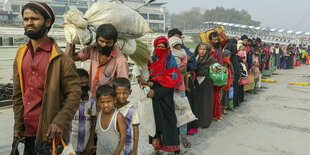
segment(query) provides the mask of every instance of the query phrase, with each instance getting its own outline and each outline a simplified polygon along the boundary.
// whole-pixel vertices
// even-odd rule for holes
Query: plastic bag
[[[222,69],[218,70],[218,72],[213,72],[212,68],[218,65],[222,68],[224,67],[217,63],[212,65],[211,65],[209,69],[209,75],[213,82],[213,85],[216,86],[222,86],[227,84],[228,76],[228,72],[224,73]]]
[[[62,138],[60,140],[62,145],[63,145],[64,148],[63,149],[62,153],[59,155],[76,155],[76,154],[73,148],[72,144],[66,145]],[[52,155],[56,155],[57,154],[56,152],[55,139],[54,137],[52,144]]]
[[[193,113],[191,109],[190,105],[186,97],[182,97],[179,95],[175,93],[174,95],[175,111],[177,119],[177,127],[179,127],[190,122],[194,121],[198,119]]]
[[[148,98],[147,95],[150,89],[149,87],[145,86],[145,87],[141,89],[140,99],[138,105],[138,111],[140,120],[140,124],[142,128],[143,129],[147,132],[146,133],[152,137],[154,137],[156,132],[156,126],[155,121],[153,108],[152,99]]]
[[[118,38],[129,39],[138,38],[143,36],[147,33],[151,31],[148,24],[144,18],[137,12],[122,3],[116,2],[96,2],[86,11],[85,15],[74,6],[70,6],[70,10],[64,15],[64,28],[67,42],[77,44],[92,44],[95,40],[95,34],[96,30],[100,25],[104,24],[109,23],[115,26],[119,34]]]
[[[234,88],[235,87],[231,86],[229,92],[229,99],[232,99],[233,97],[234,92]]]
[[[249,76],[245,77],[247,78],[241,78],[239,84],[240,85],[249,85]]]

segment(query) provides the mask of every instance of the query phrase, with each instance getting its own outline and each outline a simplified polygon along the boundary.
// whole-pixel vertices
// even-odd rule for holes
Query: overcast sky
[[[165,6],[167,10],[171,13],[177,13],[183,11],[188,10],[193,7],[200,7],[203,9],[210,9],[214,8],[218,6],[222,6],[225,8],[235,8],[238,10],[244,9],[248,11],[252,15],[252,19],[262,22],[262,26],[276,28],[282,28],[292,30],[297,30],[310,32],[310,0],[157,0],[157,2],[168,2]]]
[[[214,8],[218,6],[222,6],[226,8],[235,8],[238,10],[244,9],[248,11],[252,15],[252,19],[260,21],[262,24],[262,26],[276,28],[282,28],[292,30],[297,30],[310,32],[310,0],[155,0],[158,2],[168,2],[165,6],[170,13],[177,13],[183,11],[188,10],[193,7],[200,7],[203,9],[209,9]]]

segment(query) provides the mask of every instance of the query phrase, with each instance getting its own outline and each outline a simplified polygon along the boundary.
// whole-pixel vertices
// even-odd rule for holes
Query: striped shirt
[[[90,136],[91,126],[92,124],[91,119],[92,115],[94,118],[96,115],[96,109],[95,100],[92,96],[92,98],[90,98],[88,102],[80,102],[79,110],[76,113],[76,114],[73,119],[71,124],[70,137],[70,142],[76,152],[84,152],[86,146]]]

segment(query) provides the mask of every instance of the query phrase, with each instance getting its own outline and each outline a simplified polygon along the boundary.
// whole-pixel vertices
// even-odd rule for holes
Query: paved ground
[[[268,89],[261,89],[260,94],[256,95],[245,94],[247,101],[226,116],[224,121],[219,123],[213,122],[209,128],[201,130],[197,135],[188,137],[192,144],[192,148],[188,149],[181,148],[184,154],[193,154],[198,155],[202,154],[219,155],[254,155],[258,154],[271,155],[306,155],[310,154],[310,95],[310,86],[291,86],[287,84],[291,81],[299,81],[310,82],[310,66],[304,66],[289,70],[281,70],[278,74],[271,77],[277,79],[277,83],[262,83]],[[13,115],[12,108],[0,109],[0,155],[9,153],[12,137]],[[148,143],[148,136],[141,130],[139,144],[139,155],[146,155],[152,153],[152,147]],[[136,84],[133,89],[132,101],[136,101],[140,95]]]

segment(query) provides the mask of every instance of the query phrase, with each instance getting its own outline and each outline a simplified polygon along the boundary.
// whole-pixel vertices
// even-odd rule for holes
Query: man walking
[[[13,66],[13,84],[14,84],[12,101],[14,114],[14,140],[25,142],[24,154],[30,155],[34,154],[39,150],[41,142],[56,138],[63,138],[66,142],[69,137],[69,125],[78,108],[81,94],[80,83],[79,77],[76,71],[76,66],[70,57],[63,54],[55,41],[47,35],[55,19],[55,14],[51,7],[44,3],[36,2],[29,2],[22,8],[22,15],[24,23],[25,35],[30,39],[28,43],[20,45]]]

